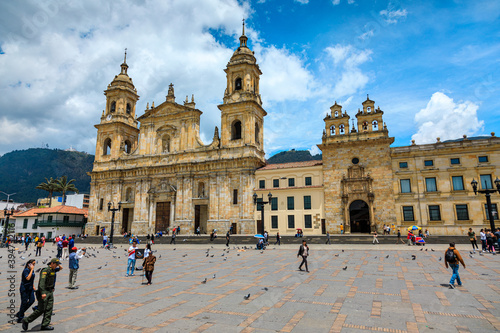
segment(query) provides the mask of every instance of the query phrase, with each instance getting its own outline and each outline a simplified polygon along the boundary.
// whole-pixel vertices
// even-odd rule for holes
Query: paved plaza
[[[443,265],[445,245],[428,245],[424,249],[402,245],[311,245],[308,274],[297,270],[300,261],[296,258],[298,247],[294,245],[270,246],[267,251],[229,249],[229,254],[222,245],[196,245],[176,244],[155,246],[157,261],[151,286],[141,284],[142,272],[136,270],[136,276],[126,277],[127,247],[123,245],[111,252],[97,248],[88,252],[94,256],[81,259],[77,280],[78,290],[66,290],[68,276],[67,261],[63,261],[64,270],[57,275],[53,322],[56,332],[333,332],[495,332],[500,330],[500,255],[469,256],[469,246],[458,245],[468,268],[459,267],[464,286],[454,289],[446,287],[452,272]],[[21,324],[11,325],[6,308],[10,302],[8,291],[7,269],[2,268],[0,287],[1,318],[0,331],[11,332],[22,332]],[[20,302],[18,291],[22,267],[28,258],[28,254],[16,252],[16,313]],[[54,255],[51,244],[44,247],[42,260]],[[2,267],[7,267],[6,249],[0,249]],[[40,328],[41,318],[30,324],[30,330],[35,331]],[[40,258],[37,268],[43,267]]]

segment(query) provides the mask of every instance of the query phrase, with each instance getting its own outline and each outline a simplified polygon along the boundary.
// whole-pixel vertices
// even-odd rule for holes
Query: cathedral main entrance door
[[[370,233],[370,224],[369,207],[367,203],[361,200],[357,200],[352,202],[349,208],[350,221],[351,233]]]
[[[158,202],[156,206],[156,215],[155,232],[163,231],[164,233],[170,226],[170,202]]]

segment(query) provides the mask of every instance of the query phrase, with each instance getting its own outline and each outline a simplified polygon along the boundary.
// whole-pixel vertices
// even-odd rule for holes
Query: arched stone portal
[[[349,209],[350,225],[351,233],[370,233],[371,229],[370,228],[370,219],[369,208],[368,204],[364,201],[360,200],[355,200],[350,204]]]

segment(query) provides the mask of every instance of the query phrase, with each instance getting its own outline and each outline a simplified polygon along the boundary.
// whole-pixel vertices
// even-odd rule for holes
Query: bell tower
[[[263,152],[263,128],[264,116],[268,115],[262,107],[262,103],[259,91],[259,83],[261,72],[254,56],[254,52],[249,49],[247,45],[248,38],[245,34],[245,24],[243,19],[243,29],[242,34],[239,39],[241,44],[234,53],[229,61],[225,70],[227,79],[227,85],[222,104],[218,106],[221,111],[221,147],[255,146],[259,151]]]
[[[100,123],[94,126],[98,129],[95,157],[95,161],[104,161],[118,158],[123,154],[131,154],[136,149],[139,134],[138,123],[136,119],[136,104],[139,98],[131,78],[127,75],[128,67],[126,60],[126,48],[125,50],[124,62],[121,65],[121,70],[119,74],[115,76],[113,80],[108,86],[104,93],[106,97],[106,108],[102,113]]]

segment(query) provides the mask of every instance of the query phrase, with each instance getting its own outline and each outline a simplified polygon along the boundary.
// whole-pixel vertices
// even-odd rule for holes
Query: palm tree
[[[66,199],[66,192],[70,191],[73,192],[79,193],[78,189],[76,187],[73,183],[76,180],[74,179],[68,181],[66,176],[62,176],[56,180],[57,182],[57,190],[58,192],[62,192],[62,198],[63,196],[62,204],[65,205]]]
[[[52,196],[53,196],[53,192],[57,191],[57,181],[50,177],[50,179],[45,178],[45,181],[47,182],[41,183],[37,186],[36,185],[36,189],[39,189],[47,191],[49,194],[49,207],[51,206]]]

